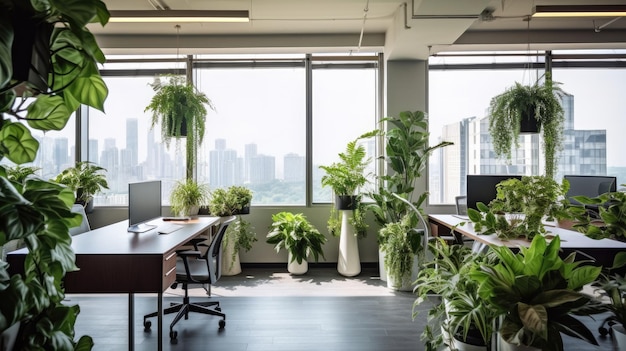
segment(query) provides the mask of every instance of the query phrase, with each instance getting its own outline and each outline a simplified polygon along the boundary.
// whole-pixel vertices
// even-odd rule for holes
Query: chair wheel
[[[144,331],[149,331],[151,328],[151,323],[152,325],[151,321],[147,320],[145,321],[144,322]]]
[[[600,335],[604,337],[605,336],[609,334],[609,330],[608,329],[604,327],[600,327],[599,330]]]
[[[219,323],[219,329],[223,329],[224,328],[226,324],[225,320],[220,320]]]
[[[169,334],[171,340],[176,340],[177,338],[177,331],[173,330],[171,330]]]

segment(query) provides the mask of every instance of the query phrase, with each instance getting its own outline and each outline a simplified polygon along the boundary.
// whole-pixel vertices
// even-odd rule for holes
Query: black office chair
[[[236,216],[223,218],[223,219],[217,232],[214,236],[209,245],[194,240],[189,243],[194,246],[195,250],[191,250],[177,251],[176,282],[171,286],[176,288],[177,284],[181,284],[185,292],[182,303],[174,303],[169,307],[163,310],[163,314],[177,313],[170,325],[170,339],[174,341],[177,337],[177,332],[173,329],[175,325],[183,316],[187,319],[189,312],[196,312],[211,315],[218,316],[222,318],[219,322],[219,328],[224,329],[226,316],[222,312],[218,301],[190,302],[188,291],[189,285],[200,284],[207,290],[207,293],[210,297],[210,288],[221,276],[221,261],[222,251],[221,249],[223,238],[228,227],[236,218]],[[150,330],[151,322],[146,319],[157,316],[157,312],[155,312],[144,316],[144,331]],[[202,250],[206,247],[206,251]]]

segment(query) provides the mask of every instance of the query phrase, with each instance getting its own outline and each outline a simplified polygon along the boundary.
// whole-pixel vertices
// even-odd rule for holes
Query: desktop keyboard
[[[157,229],[157,232],[160,234],[168,234],[177,230],[181,229],[184,226],[171,223],[166,223],[168,224],[159,225]]]

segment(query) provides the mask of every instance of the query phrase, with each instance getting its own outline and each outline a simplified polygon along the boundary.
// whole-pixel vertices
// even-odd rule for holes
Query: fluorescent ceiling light
[[[249,22],[249,11],[245,10],[238,11],[190,10],[118,10],[120,11],[111,10],[109,22],[128,23],[177,23],[212,22]]]
[[[535,6],[534,12],[532,16],[536,18],[539,17],[621,17],[626,16],[626,5],[546,5],[544,6]]]

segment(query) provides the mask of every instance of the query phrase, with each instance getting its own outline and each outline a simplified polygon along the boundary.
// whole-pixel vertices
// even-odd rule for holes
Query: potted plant
[[[604,193],[594,198],[583,196],[574,196],[573,198],[583,206],[572,205],[568,207],[569,216],[574,219],[573,228],[578,231],[594,239],[601,239],[606,238],[626,242],[626,192],[621,191]],[[592,205],[598,207],[598,213],[593,215],[583,207],[586,205]],[[626,184],[621,185],[626,187]]]
[[[384,133],[385,145],[385,159],[388,170],[385,174],[378,176],[378,184],[377,191],[368,195],[374,201],[367,204],[366,208],[373,213],[375,221],[382,227],[389,223],[399,222],[408,212],[414,215],[410,210],[408,205],[392,194],[399,194],[408,199],[419,210],[429,194],[426,190],[416,195],[415,181],[421,177],[430,156],[435,150],[453,144],[449,142],[442,142],[434,146],[429,146],[429,138],[427,118],[425,113],[421,111],[403,111],[396,117],[387,117],[381,121],[388,123],[389,129]],[[381,279],[386,280],[386,269],[381,263],[380,271]],[[385,259],[381,249],[379,262],[384,263]],[[378,241],[380,245],[384,245],[384,239],[379,234]],[[412,220],[417,222],[417,217]]]
[[[626,277],[614,271],[626,266],[626,252],[620,252],[615,256],[613,266],[601,274],[600,278],[593,284],[604,299],[608,299],[608,303],[599,304],[600,312],[608,312],[609,316],[604,319],[599,330],[601,336],[605,336],[610,333],[612,334],[614,339],[617,344],[617,349],[622,350],[626,348]]]
[[[93,196],[98,193],[108,188],[108,183],[105,175],[106,169],[88,161],[78,161],[74,167],[67,168],[60,173],[54,180],[54,181],[67,186],[76,193],[76,203],[82,204],[85,208],[85,212],[89,213],[93,212]]]
[[[546,229],[542,223],[543,218],[552,218],[557,214],[559,207],[558,199],[567,193],[568,185],[566,181],[559,184],[551,178],[543,176],[525,176],[520,179],[513,178],[500,182],[497,186],[497,197],[489,204],[477,203],[477,209],[468,208],[468,217],[473,222],[476,233],[487,234],[495,234],[502,239],[514,239],[523,237],[531,241],[534,236],[544,234]]]
[[[185,82],[185,78],[181,76],[167,76],[163,80],[158,76],[151,85],[155,93],[145,111],[152,111],[151,128],[161,125],[161,137],[168,147],[172,138],[186,137],[186,179],[192,179],[196,161],[197,148],[202,144],[205,132],[206,116],[207,112],[206,105],[214,111],[214,107],[208,97],[189,82]]]
[[[590,312],[586,309],[594,299],[580,290],[585,286],[595,281],[601,270],[600,266],[584,265],[584,261],[576,261],[574,252],[564,259],[559,256],[560,244],[560,237],[556,236],[548,243],[542,235],[536,235],[528,248],[521,247],[519,252],[515,253],[505,246],[489,248],[499,259],[495,264],[483,263],[480,269],[470,273],[471,278],[478,282],[478,295],[495,309],[502,318],[498,331],[504,343],[528,346],[543,350],[563,351],[562,331],[568,335],[598,345],[590,329],[572,315],[586,315]]]
[[[211,192],[208,205],[209,211],[212,215],[219,216],[224,216],[237,215],[237,219],[229,227],[223,239],[222,272],[223,275],[236,275],[242,272],[239,257],[240,250],[248,251],[252,248],[252,244],[257,240],[256,235],[250,223],[240,215],[250,213],[250,206],[253,196],[252,192],[249,188],[242,186],[231,186],[227,188],[218,188]]]
[[[444,344],[460,350],[462,343],[468,343],[486,349],[491,340],[493,332],[492,324],[496,317],[495,311],[477,296],[478,284],[470,278],[470,272],[480,267],[481,262],[493,259],[484,254],[474,253],[469,247],[459,244],[449,244],[441,238],[437,238],[429,243],[429,249],[433,256],[433,260],[424,263],[419,272],[415,284],[416,299],[413,306],[413,312],[414,318],[419,312],[419,307],[426,302],[434,303],[428,312],[427,324],[421,336],[427,350],[438,350]],[[437,301],[433,301],[432,296],[438,297]]]
[[[277,252],[284,248],[288,253],[288,271],[292,274],[305,274],[308,270],[308,257],[312,255],[315,261],[318,261],[320,255],[324,259],[323,246],[328,239],[314,227],[302,213],[294,214],[290,212],[280,212],[272,215],[273,222],[265,240],[268,244],[272,244]]]
[[[368,180],[365,170],[371,159],[367,157],[364,145],[357,145],[360,140],[370,138],[379,134],[378,129],[364,134],[347,144],[345,152],[339,153],[340,161],[324,166],[320,166],[326,173],[321,179],[321,185],[330,187],[335,195],[335,201],[331,208],[331,214],[328,221],[328,229],[331,234],[340,237],[339,247],[338,272],[345,276],[357,276],[361,271],[357,237],[366,235],[367,224],[365,222],[365,206],[361,203],[360,188],[367,184]]]
[[[379,249],[385,253],[384,258],[384,262],[386,270],[388,287],[389,286],[397,290],[412,290],[412,285],[414,281],[412,272],[417,272],[417,265],[424,260],[423,255],[422,243],[424,235],[423,230],[417,229],[415,224],[412,223],[411,216],[407,214],[403,219],[398,222],[388,223],[379,230]]]
[[[6,169],[8,179],[19,183],[23,183],[27,179],[32,176],[36,175],[36,174],[40,169],[39,167],[29,166],[16,165],[13,167]]]
[[[560,101],[565,94],[557,84],[551,80],[551,76],[547,73],[544,84],[537,82],[532,85],[524,85],[517,83],[491,99],[488,112],[489,116],[489,129],[495,154],[510,161],[512,157],[513,146],[519,147],[519,135],[525,131],[521,126],[536,125],[534,133],[541,132],[545,159],[545,175],[550,178],[554,178],[558,161],[557,153],[561,148],[563,137],[564,112]]]
[[[208,185],[199,183],[193,180],[187,179],[183,181],[178,181],[173,188],[170,195],[171,212],[176,216],[187,217],[197,215],[199,210],[200,206],[205,205],[208,201],[210,193]]]
[[[28,1],[4,1],[0,6],[0,27],[2,31],[0,45],[0,160],[7,159],[16,164],[32,163],[40,146],[25,123],[31,128],[45,131],[63,129],[73,112],[82,104],[102,110],[108,91],[96,65],[106,59],[86,25],[95,19],[104,26],[108,22],[109,14],[104,2],[97,0],[51,2],[39,0]],[[25,276],[17,275],[10,276],[7,262],[0,262],[0,335],[12,329],[17,331],[14,345],[8,345],[8,350],[41,349],[72,350],[90,350],[94,343],[88,335],[75,340],[74,326],[80,306],[64,303],[63,280],[66,272],[76,269],[69,228],[80,224],[81,216],[69,211],[76,197],[69,188],[42,179],[27,179],[22,182],[8,180],[5,166],[0,166],[0,232],[0,246],[18,240],[23,240],[29,252],[25,261]],[[34,34],[37,48],[19,39],[26,35],[25,30]],[[50,59],[34,58],[41,65],[38,70],[31,70],[32,56],[35,52]],[[18,55],[12,49],[21,45],[26,49]],[[18,67],[25,67],[26,75],[17,74]],[[37,75],[36,81],[28,78]]]

